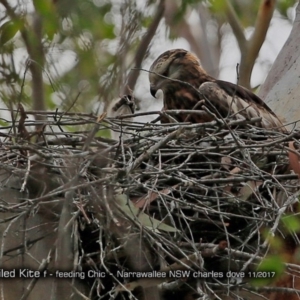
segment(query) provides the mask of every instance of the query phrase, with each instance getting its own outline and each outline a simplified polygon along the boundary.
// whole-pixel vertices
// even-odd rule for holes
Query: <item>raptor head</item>
[[[149,78],[150,84],[150,91],[153,97],[155,97],[157,91],[160,89],[164,92],[169,87],[173,85],[178,85],[178,80],[192,84],[196,81],[199,76],[199,71],[205,73],[205,71],[201,68],[200,63],[197,57],[193,54],[183,49],[173,49],[163,53],[155,60],[150,68]]]

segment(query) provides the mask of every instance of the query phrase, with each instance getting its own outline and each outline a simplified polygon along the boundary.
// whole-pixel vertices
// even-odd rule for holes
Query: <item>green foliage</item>
[[[51,41],[53,38],[55,33],[57,33],[58,29],[58,20],[54,4],[52,1],[47,1],[33,0],[34,6],[36,10],[40,15],[43,21],[43,28],[44,32],[48,37]]]
[[[134,221],[141,224],[143,226],[147,227],[148,229],[156,231],[159,230],[167,232],[178,232],[178,229],[177,229],[151,217],[139,209],[134,206],[134,205],[128,198],[125,194],[121,194],[114,197],[116,198],[116,202],[118,205],[121,211],[124,213]]]
[[[210,8],[211,12],[216,13],[223,13],[225,11],[226,7],[226,1],[222,0],[211,0],[210,3]]]
[[[16,34],[22,28],[23,24],[22,20],[18,20],[14,21],[10,20],[2,24],[0,28],[0,44],[3,45],[12,39]]]
[[[262,235],[264,240],[268,241],[269,244],[272,249],[273,250],[279,252],[281,248],[282,250],[283,245],[282,241],[279,237],[275,236],[272,235],[268,229],[264,229],[266,230],[262,231]]]
[[[281,220],[285,226],[288,231],[290,232],[294,232],[298,233],[300,230],[300,223],[299,216],[297,215],[287,215],[289,216],[284,216]]]
[[[237,16],[239,21],[244,28],[246,28],[250,26],[254,26],[255,21],[257,16],[257,12],[262,1],[248,1],[232,0],[228,0],[232,6]],[[209,0],[210,7],[210,11],[214,14],[219,15],[223,15],[226,9],[226,0]],[[287,13],[290,8],[298,1],[295,0],[280,0],[276,2],[276,8],[279,12],[279,13],[285,17],[288,17]]]
[[[4,120],[0,118],[0,125],[2,128],[2,129],[6,127],[10,128],[11,124],[5,120]]]
[[[295,5],[296,2],[299,2],[296,0],[278,0],[277,3],[277,8],[281,15],[286,16],[284,17],[288,18],[287,11],[288,13],[288,9]]]
[[[282,275],[285,269],[285,268],[282,257],[278,255],[270,255],[261,262],[263,263],[260,264],[255,272],[253,272],[253,276],[251,276],[252,280],[251,281],[253,285],[258,286],[264,286],[271,283],[272,282]]]
[[[237,16],[240,23],[244,28],[251,26],[253,26],[256,19],[257,13],[260,3],[260,1],[244,1],[244,2],[237,0],[229,0],[229,1],[234,11]],[[228,20],[223,18],[227,9],[227,6],[226,1],[222,0],[211,0],[210,3],[210,11],[215,15],[219,17],[223,16],[222,17],[223,22]]]
[[[264,286],[270,283],[278,278],[282,275],[285,270],[285,266],[284,263],[288,254],[286,247],[287,241],[283,240],[280,236],[270,234],[270,232],[266,229],[262,234],[265,240],[269,243],[272,254],[267,256],[260,264],[255,272],[253,272],[252,283],[257,286]],[[281,218],[281,222],[283,223],[284,227],[279,230],[282,232],[287,232],[284,234],[288,235],[292,233],[296,233],[300,231],[300,224],[298,215],[287,215]],[[260,277],[256,277],[255,279],[255,274],[262,276]]]
[[[174,21],[175,23],[181,20],[189,7],[193,6],[203,1],[204,0],[182,0],[177,13],[175,16]]]
[[[96,137],[109,138],[110,140],[111,136],[111,132],[110,129],[102,129],[98,131],[96,135]]]
[[[86,31],[90,32],[95,40],[100,39],[105,39],[103,38],[111,39],[115,38],[114,29],[114,24],[109,24],[105,19],[107,15],[110,11],[112,7],[111,3],[100,7],[95,6],[92,2],[86,1],[77,8],[76,13],[77,14],[73,13],[70,17],[73,23],[73,34],[74,34]]]

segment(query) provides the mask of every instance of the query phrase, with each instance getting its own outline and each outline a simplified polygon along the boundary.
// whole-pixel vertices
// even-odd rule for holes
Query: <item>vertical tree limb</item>
[[[201,59],[201,63],[206,71],[212,76],[216,78],[220,77],[219,76],[219,65],[221,53],[221,46],[220,44],[221,40],[221,36],[217,33],[219,33],[220,25],[218,24],[217,32],[216,37],[217,43],[215,44],[210,43],[208,35],[206,28],[208,21],[212,19],[212,16],[207,8],[201,2],[198,9],[200,20],[200,31],[199,38],[200,42],[198,42],[199,47],[202,49],[202,53],[206,56]],[[203,63],[205,59],[205,64]]]
[[[230,25],[237,40],[241,52],[240,73],[239,71],[240,79],[239,83],[243,86],[250,88],[250,83],[251,75],[254,65],[256,59],[263,43],[265,40],[266,36],[273,14],[275,7],[276,0],[262,0],[258,12],[254,31],[248,41],[246,39],[243,31],[244,31],[232,6],[229,0],[227,0],[226,3],[227,8],[226,12],[228,19]]]
[[[175,1],[171,0],[166,0],[166,8],[164,16],[166,24],[169,26],[170,30],[178,36],[183,38],[187,40],[191,47],[192,52],[193,52],[199,57],[204,68],[206,70],[212,75],[216,77],[219,76],[215,72],[218,68],[212,55],[212,52],[210,48],[207,44],[208,39],[206,39],[206,35],[205,28],[203,22],[200,29],[201,33],[196,36],[192,30],[190,26],[184,17],[179,21],[176,20],[175,17],[178,11],[178,6]]]
[[[230,0],[226,0],[226,14],[228,22],[230,25],[237,41],[241,52],[242,52],[246,51],[247,43],[246,37],[245,37],[244,33],[244,29],[241,24],[235,11],[231,4]]]
[[[292,29],[292,30],[286,42],[277,57],[264,83],[259,90],[259,94],[272,109],[282,118],[284,123],[291,123],[287,128],[291,130],[295,127],[299,129],[300,110],[299,103],[300,87],[299,83],[300,65],[300,34],[299,36],[300,28],[300,1],[296,8],[296,15]],[[293,122],[298,122],[294,124],[291,124]]]
[[[153,20],[146,33],[142,39],[140,44],[137,50],[134,58],[134,62],[135,68],[131,70],[129,74],[127,79],[127,83],[124,87],[122,94],[131,94],[134,88],[138,78],[140,71],[137,69],[140,69],[142,65],[142,62],[147,51],[148,47],[152,40],[155,34],[159,24],[164,14],[165,6],[164,0],[161,0],[158,6],[154,17]]]
[[[257,17],[254,31],[247,43],[246,51],[242,52],[242,56],[240,68],[240,84],[246,87],[250,88],[250,83],[251,75],[254,65],[256,59],[258,55],[262,45],[264,43],[266,36],[273,14],[275,7],[276,0],[262,0],[258,13]]]
[[[44,56],[42,40],[43,35],[42,30],[42,19],[40,15],[35,11],[33,18],[32,31],[32,35],[31,39],[28,38],[28,34],[25,38],[24,32],[22,35],[26,45],[27,50],[31,60],[29,67],[32,77],[32,94],[33,106],[32,104],[34,110],[41,111],[45,110],[44,82],[43,81]],[[36,115],[36,119],[40,120],[45,118],[42,116]]]
[[[299,0],[296,10],[296,15],[291,33],[290,34],[283,47],[277,57],[264,83],[260,88],[259,92],[260,98],[261,96],[264,100],[268,94],[287,71],[290,70],[294,63],[299,57],[300,53],[298,49],[299,49],[300,37],[299,33],[300,27],[300,2]]]
[[[42,42],[42,20],[38,13],[34,11],[32,26],[24,22],[24,26],[20,31],[28,53],[30,62],[29,67],[32,77],[32,106],[33,110],[45,110],[45,102],[44,93],[43,76],[44,58],[44,54]],[[16,15],[12,7],[8,4],[7,0],[0,0],[0,2],[5,8],[8,16],[13,20],[19,20],[20,16]],[[40,120],[45,118],[42,116],[36,115],[35,118]]]

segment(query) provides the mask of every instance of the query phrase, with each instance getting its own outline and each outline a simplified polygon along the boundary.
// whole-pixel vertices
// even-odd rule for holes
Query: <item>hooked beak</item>
[[[153,85],[151,85],[150,88],[150,92],[153,97],[156,98],[155,96],[157,92],[157,88]]]

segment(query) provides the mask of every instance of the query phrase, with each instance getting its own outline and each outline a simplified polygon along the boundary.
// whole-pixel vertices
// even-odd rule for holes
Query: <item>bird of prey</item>
[[[254,125],[264,128],[275,128],[280,131],[286,131],[281,122],[271,109],[257,96],[247,89],[232,83],[216,79],[207,74],[200,64],[199,60],[194,54],[182,49],[174,49],[162,53],[153,63],[150,69],[149,75],[150,85],[150,92],[155,97],[157,91],[162,89],[164,96],[164,105],[163,110],[190,110],[194,109],[201,110],[202,103],[213,113],[208,113],[204,111],[192,114],[180,114],[173,117],[180,122],[188,121],[194,123],[202,123],[212,121],[214,118],[213,114],[220,118],[225,118],[230,115],[236,118],[243,118],[248,120],[255,117],[259,117],[262,119]],[[165,123],[170,122],[169,118],[163,117],[160,122]]]

